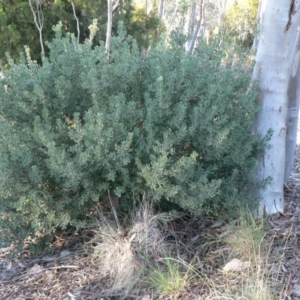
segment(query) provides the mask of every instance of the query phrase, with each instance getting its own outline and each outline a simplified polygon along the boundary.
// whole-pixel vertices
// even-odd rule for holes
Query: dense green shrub
[[[23,55],[20,64],[11,63],[11,67],[0,87],[0,124],[2,131],[0,143],[1,158],[0,223],[2,239],[21,241],[28,237],[34,238],[50,234],[69,225],[81,227],[99,199],[109,192],[125,200],[145,192],[155,200],[167,199],[195,213],[205,212],[219,214],[228,212],[242,201],[254,201],[250,192],[253,184],[252,172],[261,143],[257,137],[251,135],[251,127],[257,107],[255,103],[255,92],[249,88],[249,72],[235,56],[235,63],[226,53],[218,41],[205,42],[201,40],[193,55],[184,52],[181,35],[174,35],[171,45],[160,44],[146,56],[140,54],[136,43],[121,32],[118,37],[112,38],[109,58],[103,45],[93,47],[89,40],[79,46],[72,35],[62,38],[58,32],[55,40],[48,45],[50,51],[49,58],[44,58],[41,66]]]

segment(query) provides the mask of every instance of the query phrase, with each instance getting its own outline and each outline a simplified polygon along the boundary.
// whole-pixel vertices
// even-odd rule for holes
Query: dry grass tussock
[[[80,232],[70,231],[56,236],[54,253],[42,255],[34,259],[26,249],[13,258],[9,258],[10,248],[0,249],[0,299],[16,300],[35,299],[68,299],[77,300],[94,299],[113,300],[132,299],[149,300],[153,299],[170,300],[291,300],[300,299],[300,249],[299,245],[300,207],[298,200],[300,193],[300,156],[298,156],[291,180],[286,187],[286,206],[284,215],[274,215],[262,220],[255,220],[247,211],[241,211],[239,218],[229,223],[205,216],[194,216],[186,213],[162,214],[156,212],[152,209],[151,202],[146,200],[128,216],[118,219],[114,209],[108,213],[99,212],[96,225]]]
[[[141,206],[127,223],[121,225],[117,216],[114,212],[114,220],[110,220],[99,212],[99,223],[92,241],[95,245],[92,257],[95,263],[99,265],[99,272],[100,276],[107,278],[106,289],[101,292],[105,295],[123,297],[126,295],[139,284],[139,280],[143,277],[150,261],[154,261],[156,258],[161,256],[164,250],[164,243],[165,237],[163,227],[168,221],[168,216],[164,214],[154,214],[150,203],[144,200]]]

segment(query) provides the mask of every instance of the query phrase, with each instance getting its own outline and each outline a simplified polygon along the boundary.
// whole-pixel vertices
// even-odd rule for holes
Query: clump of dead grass
[[[161,257],[165,247],[165,236],[163,228],[163,224],[169,220],[167,214],[154,214],[151,203],[147,201],[143,201],[142,205],[133,213],[128,224],[121,224],[114,210],[114,220],[110,220],[99,212],[99,219],[98,226],[93,243],[95,244],[93,257],[97,262],[101,276],[107,278],[107,288],[102,292],[107,295],[128,295],[143,279],[149,267],[157,258]]]
[[[95,239],[99,241],[98,242],[94,249],[94,254],[93,256],[99,266],[100,277],[107,277],[109,282],[106,282],[111,286],[112,292],[117,291],[129,290],[137,277],[142,270],[142,267],[131,249],[131,241],[124,237],[118,228],[106,221],[105,223],[100,226]]]

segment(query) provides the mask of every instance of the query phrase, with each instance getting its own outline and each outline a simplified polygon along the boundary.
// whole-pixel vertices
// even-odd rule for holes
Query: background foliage
[[[235,41],[239,44],[243,46],[248,47],[252,45],[253,41],[256,31],[256,22],[257,12],[259,0],[238,0],[233,2],[227,7],[224,22],[224,26],[230,38]]]
[[[0,67],[6,69],[8,66],[5,52],[9,52],[11,57],[17,62],[19,58],[19,53],[24,51],[25,44],[30,47],[32,59],[41,62],[41,48],[39,40],[39,33],[36,27],[30,7],[27,0],[12,0],[10,1],[0,1]],[[140,47],[148,48],[150,41],[157,41],[159,34],[165,30],[159,19],[153,11],[147,16],[144,11],[135,6],[131,0],[120,0],[118,5],[113,15],[113,34],[117,34],[117,23],[122,20],[128,33],[134,36],[137,40]],[[89,37],[89,26],[95,18],[98,20],[98,31],[94,39],[94,45],[105,39],[107,20],[107,0],[73,0],[76,10],[76,14],[79,19],[80,27],[80,41],[83,42]],[[76,32],[76,24],[70,0],[48,0],[40,2],[44,17],[44,23],[42,32],[44,41],[51,41],[54,37],[54,33],[52,29],[60,20],[63,23],[62,32]],[[45,47],[47,56],[49,50]],[[35,7],[34,0],[32,0],[33,7]]]

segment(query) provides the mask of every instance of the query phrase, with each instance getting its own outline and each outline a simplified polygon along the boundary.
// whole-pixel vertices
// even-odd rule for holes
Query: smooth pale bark
[[[292,71],[294,60],[298,47],[299,26],[300,22],[299,15],[300,2],[296,0],[264,0],[261,5],[261,16],[259,41],[256,56],[256,62],[254,72],[254,79],[259,81],[260,96],[259,98],[262,106],[257,118],[256,127],[256,131],[264,137],[269,129],[273,129],[273,135],[269,143],[270,147],[266,151],[265,155],[260,160],[257,173],[259,181],[272,178],[271,182],[265,189],[260,191],[260,195],[262,198],[260,214],[264,210],[269,214],[279,212],[283,212],[284,204],[284,197],[283,190],[286,156],[287,115],[288,107],[288,96],[292,75]]]
[[[200,3],[199,17],[200,27],[200,36],[204,36],[205,30],[205,12],[206,0],[201,0]]]
[[[36,5],[36,12],[32,5],[31,0],[29,0],[29,5],[33,15],[34,21],[35,24],[39,32],[39,37],[41,48],[41,52],[43,56],[45,54],[44,49],[43,40],[42,31],[44,23],[44,16],[41,5],[39,2],[40,1],[35,1]]]
[[[196,24],[196,27],[193,32],[190,40],[189,40],[187,52],[192,52],[194,48],[196,39],[199,33],[199,32],[201,28],[201,35],[205,34],[204,33],[204,16],[205,0],[200,0],[199,7],[199,18]]]
[[[148,15],[149,15],[149,14],[151,10],[151,6],[149,2],[150,2],[152,1],[145,0],[145,14]]]
[[[200,0],[198,4],[199,8],[199,16],[196,23],[195,17],[197,8],[196,3],[197,2],[193,2],[192,4],[190,16],[188,21],[186,24],[186,29],[185,31],[188,36],[188,40],[185,45],[185,48],[187,52],[192,52],[194,48],[196,40],[199,34],[199,33],[201,29],[201,35],[204,35],[204,16],[206,0]]]
[[[164,0],[159,0],[158,11],[158,16],[161,20],[163,16],[164,6]]]
[[[198,20],[196,26],[196,27],[189,42],[187,47],[187,51],[191,53],[193,51],[196,39],[198,35],[200,28],[200,20]]]
[[[108,13],[107,18],[108,16],[107,23],[107,28],[106,39],[105,48],[108,53],[110,48],[110,43],[112,28],[112,14],[113,10],[112,5],[112,0],[107,0],[108,11],[106,12]]]
[[[73,14],[76,21],[77,27],[77,41],[79,45],[80,39],[80,31],[79,20],[76,14],[76,11],[75,6],[73,0],[71,3],[73,11]]]
[[[112,31],[112,24],[113,12],[118,8],[119,4],[119,0],[115,1],[115,3],[113,6],[113,0],[107,0],[107,26],[106,39],[105,48],[107,52],[108,53],[109,53],[110,47],[110,42]]]
[[[5,78],[4,71],[4,67],[2,63],[2,61],[0,58],[0,79],[3,78]]]
[[[300,46],[298,41],[298,50],[295,56],[290,82],[288,93],[288,107],[287,126],[286,149],[286,158],[285,173],[284,182],[286,183],[289,179],[293,167],[294,161],[296,148],[297,138],[298,116],[299,112],[300,88],[300,70],[299,66],[300,54]]]
[[[263,5],[265,5],[266,1],[265,0],[261,0],[259,3],[258,7],[257,12],[256,20],[258,24],[261,22],[262,17]],[[255,36],[253,42],[252,49],[254,53],[257,49],[258,45],[258,36]]]
[[[191,7],[190,12],[188,15],[187,21],[185,27],[185,33],[188,37],[188,39],[186,43],[185,42],[185,47],[186,51],[189,51],[189,47],[192,37],[192,33],[193,35],[195,21],[196,11],[196,2],[193,2]]]

